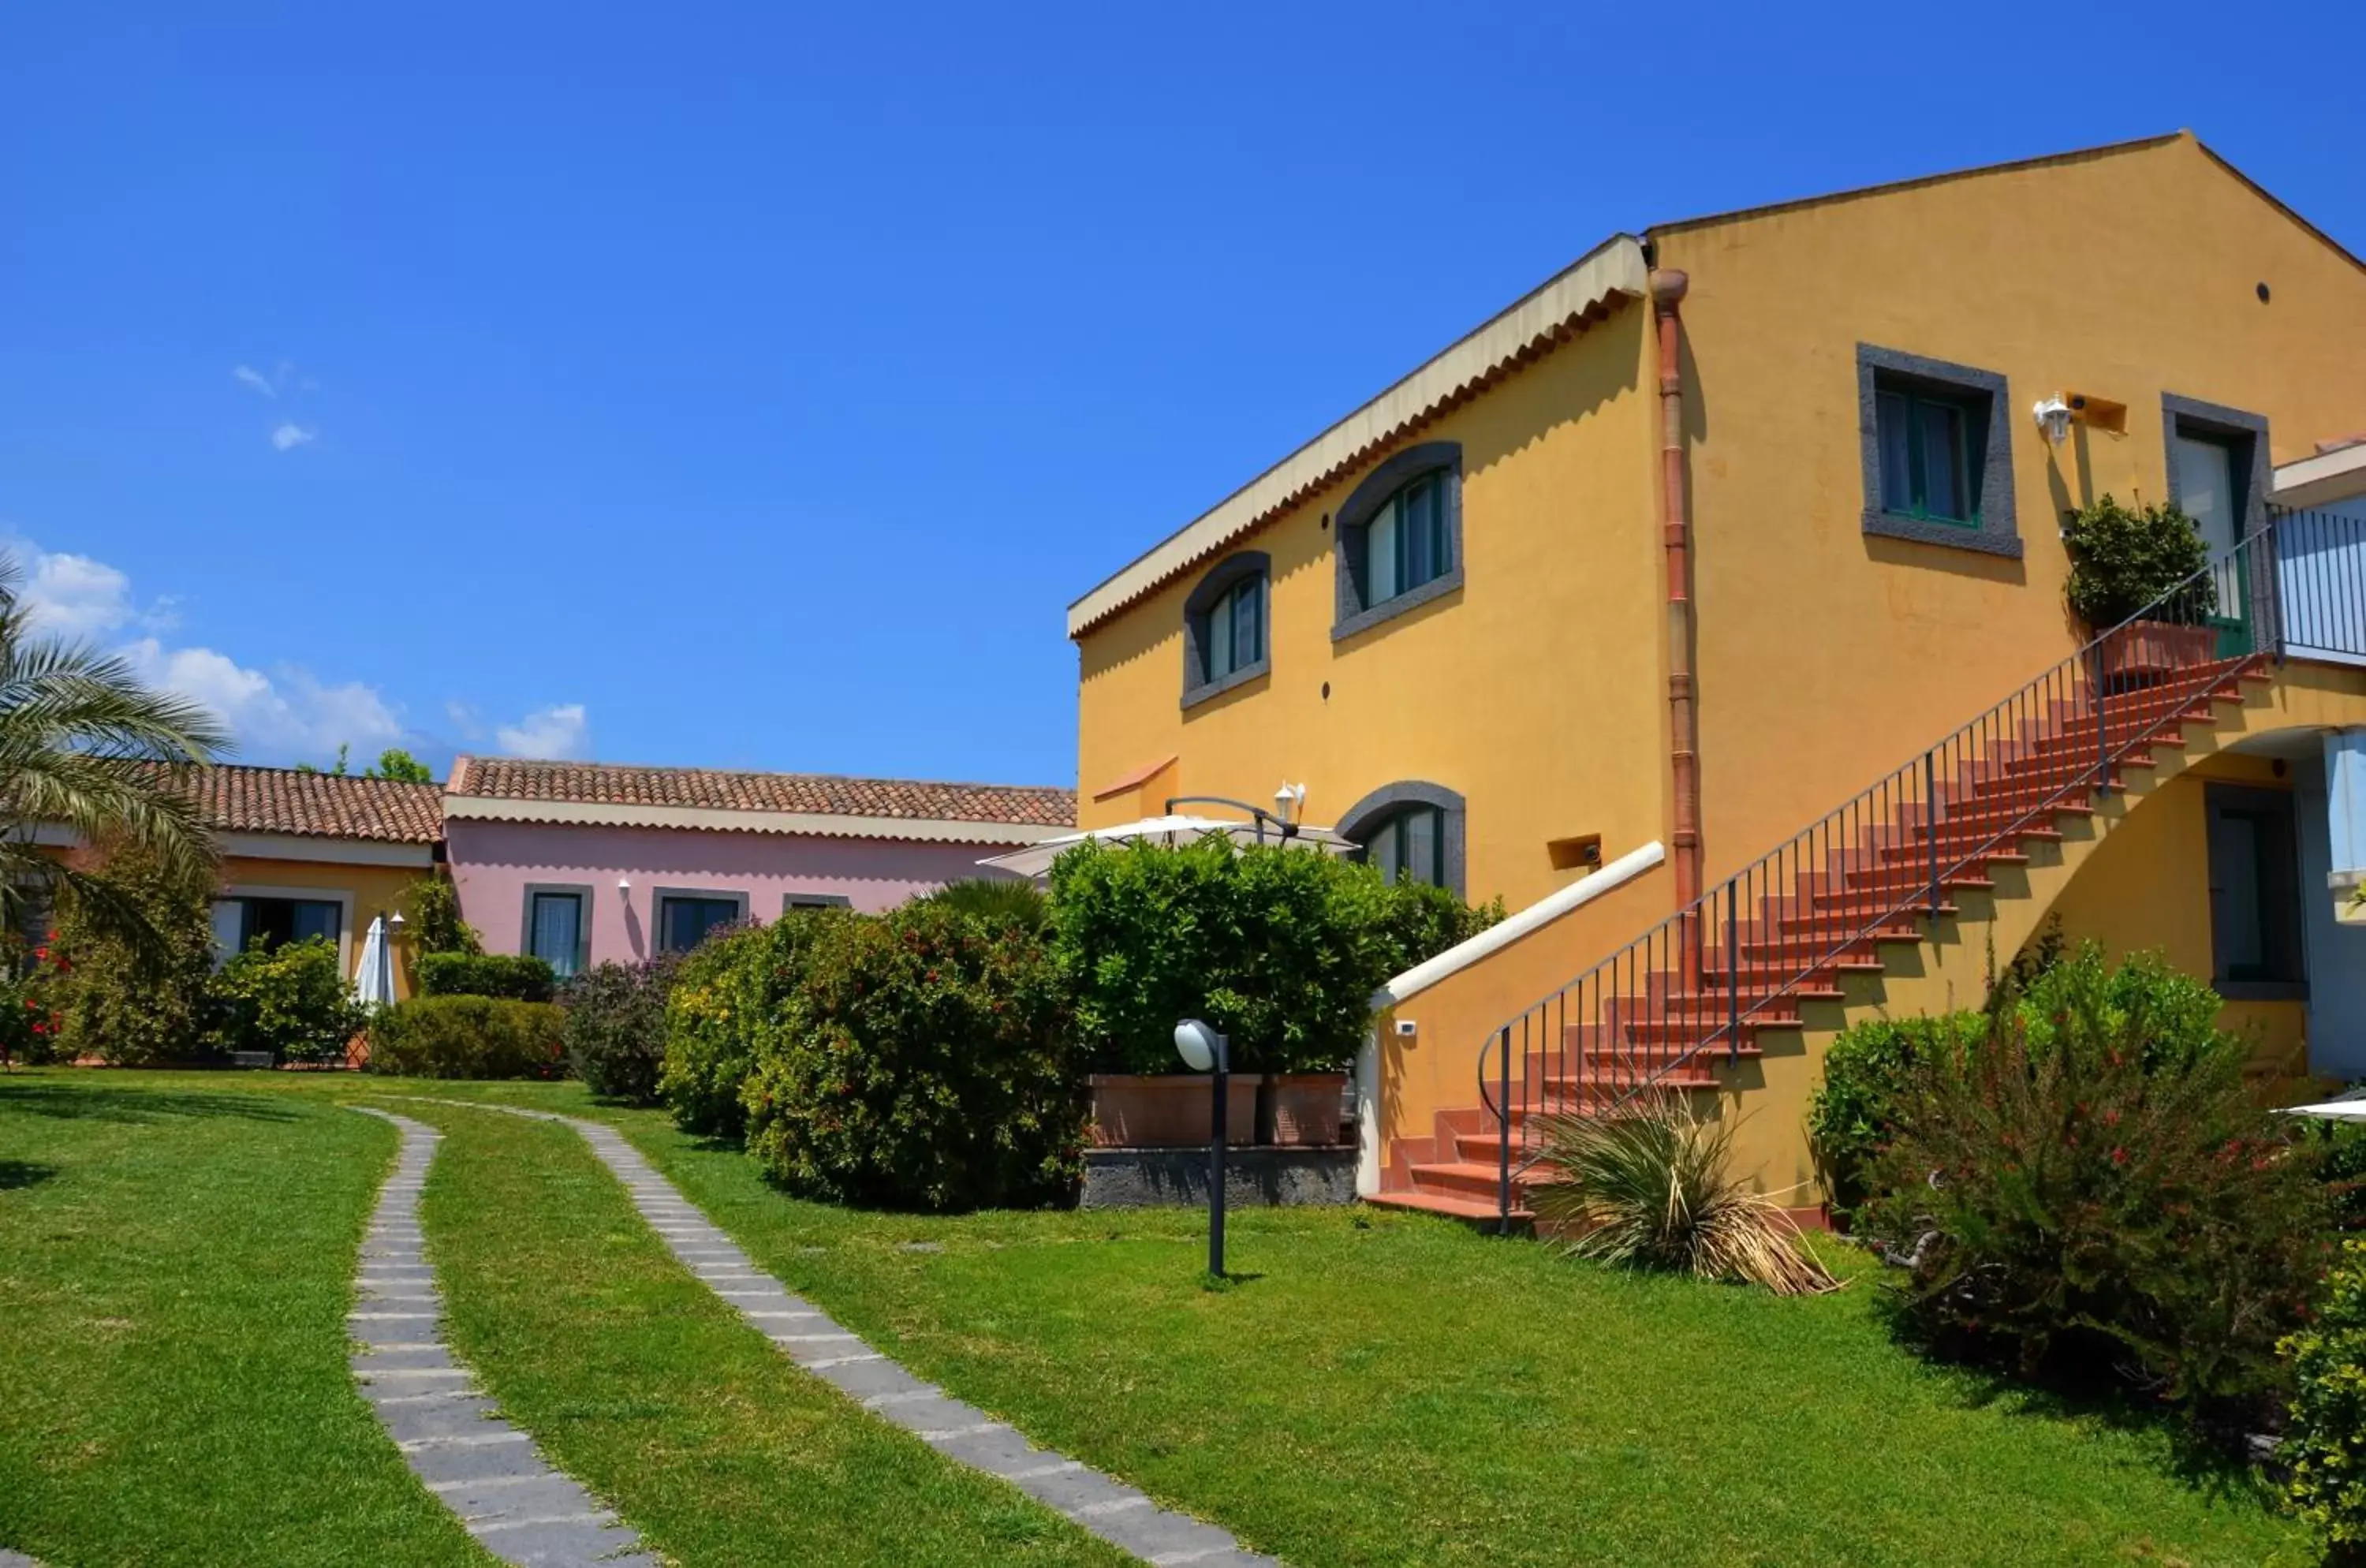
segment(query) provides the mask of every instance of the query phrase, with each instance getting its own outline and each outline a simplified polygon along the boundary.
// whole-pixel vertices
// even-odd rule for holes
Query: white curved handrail
[[[1522,939],[1527,935],[1606,894],[1665,861],[1662,842],[1653,840],[1628,852],[1587,876],[1508,916],[1504,920],[1391,978],[1372,998],[1376,1010],[1393,1006]]]

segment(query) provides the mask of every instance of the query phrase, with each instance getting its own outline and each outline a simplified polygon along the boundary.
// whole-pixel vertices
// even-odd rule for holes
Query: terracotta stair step
[[[1500,1219],[1497,1203],[1492,1196],[1484,1201],[1417,1190],[1383,1191],[1364,1201],[1378,1206],[1434,1213],[1461,1220],[1493,1224]],[[1534,1213],[1518,1204],[1518,1196],[1515,1192],[1513,1218],[1515,1224],[1533,1224]]]
[[[1494,1160],[1419,1163],[1408,1168],[1417,1191],[1470,1201],[1483,1201],[1492,1214],[1500,1189],[1500,1173]],[[1524,1187],[1549,1184],[1538,1179],[1538,1172],[1514,1173],[1513,1183],[1515,1207]]]

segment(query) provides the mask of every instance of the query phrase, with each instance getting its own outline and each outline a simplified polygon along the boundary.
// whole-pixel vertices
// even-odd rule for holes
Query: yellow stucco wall
[[[2366,423],[2366,275],[2183,138],[2163,144],[1652,231],[1661,265],[1684,268],[1696,558],[1705,855],[1711,881],[1756,858],[2074,649],[2079,640],[2064,610],[2060,513],[2108,491],[2125,500],[2167,500],[2164,391],[2267,415],[2275,457],[2287,460]],[[1865,536],[1855,351],[1860,342],[2004,374],[2022,559]],[[2044,440],[2028,412],[2038,399],[2068,389],[2125,403],[2125,435],[2081,430],[2059,449]]]
[[[364,938],[372,919],[380,914],[405,908],[400,897],[403,889],[430,874],[430,867],[395,867],[229,856],[220,864],[220,886],[224,893],[258,888],[281,888],[314,891],[323,897],[344,893],[351,897],[351,915],[340,942],[344,970],[350,978],[359,959]],[[398,998],[411,994],[405,943],[398,943],[394,975]]]
[[[1284,780],[1308,784],[1307,820],[1327,824],[1371,790],[1397,781],[1424,780],[1461,793],[1467,803],[1467,889],[1475,900],[1500,895],[1519,908],[1581,874],[1549,866],[1549,840],[1598,832],[1606,860],[1665,834],[1664,644],[1652,457],[1654,412],[1643,376],[1649,307],[1628,299],[1604,320],[1411,439],[1459,441],[1463,449],[1463,588],[1335,645],[1333,536],[1324,521],[1371,467],[1358,469],[1238,543],[1271,556],[1270,675],[1183,712],[1183,604],[1202,566],[1080,637],[1079,773],[1082,820],[1087,827],[1133,818],[1177,793],[1222,795],[1263,803]],[[1178,761],[1141,788],[1096,801],[1106,784],[1171,756]]]

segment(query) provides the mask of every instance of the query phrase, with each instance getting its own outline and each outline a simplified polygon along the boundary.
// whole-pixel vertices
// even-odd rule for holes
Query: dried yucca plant
[[[1603,1116],[1552,1115],[1538,1118],[1543,1146],[1537,1161],[1542,1179],[1528,1190],[1540,1225],[1555,1230],[1570,1253],[1620,1265],[1671,1269],[1704,1279],[1756,1283],[1785,1296],[1836,1290],[1839,1283],[1803,1246],[1798,1233],[1774,1196],[1748,1190],[1728,1173],[1734,1124],[1701,1120],[1680,1096],[1661,1094]]]

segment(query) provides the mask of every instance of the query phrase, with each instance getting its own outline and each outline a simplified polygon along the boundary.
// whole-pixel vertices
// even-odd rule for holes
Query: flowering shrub
[[[810,943],[832,924],[857,918],[839,908],[791,909],[771,924],[717,931],[680,961],[667,1002],[664,1055],[657,1088],[678,1125],[688,1132],[736,1139],[744,1128],[741,1088],[752,1069],[760,1032],[772,1026],[784,999],[797,984]]]
[[[2366,1241],[2349,1240],[2329,1279],[2319,1315],[2304,1329],[2288,1337],[2280,1348],[2291,1361],[2294,1390],[2280,1458],[2290,1470],[2284,1489],[2287,1504],[2314,1528],[2328,1548],[2328,1561],[2354,1562],[2366,1555]]]
[[[1898,1096],[1893,1139],[1873,1162],[1860,1227],[1906,1260],[1900,1324],[1939,1351],[2000,1362],[2024,1376],[2055,1380],[2113,1375],[2191,1411],[2260,1395],[2276,1386],[2275,1342],[2301,1323],[2325,1258],[2328,1203],[2307,1153],[2245,1090],[2239,1042],[2182,1040],[2175,1006],[2159,1021],[2146,1005],[2115,1010],[2107,986],[2074,987],[2041,1031],[2022,1015],[2001,1016],[1984,1038],[1941,1040],[1909,1068]]]
[[[53,955],[48,940],[36,947],[13,932],[0,933],[0,1066],[44,1064],[62,1059],[57,1015],[49,996],[51,982],[72,966],[62,955]]]
[[[1808,1128],[1834,1214],[1847,1221],[1865,1199],[1865,1172],[1893,1134],[1906,1085],[1918,1064],[1941,1043],[1968,1047],[1986,1038],[2000,1019],[2021,1032],[2035,1052],[2051,1051],[2066,1021],[2078,1020],[2087,1028],[2119,1031],[2140,1017],[2146,1070],[2181,1066],[2206,1053],[2240,1049],[2223,1037],[2215,1025],[2223,1002],[2206,985],[2172,968],[2159,953],[2135,953],[2114,967],[2092,940],[2065,953],[2057,933],[2041,935],[2036,963],[2025,954],[2000,981],[1986,1010],[1928,1018],[1868,1020],[1843,1030],[1826,1053],[1823,1082],[1811,1102]]]
[[[1070,1199],[1080,1179],[1087,1098],[1057,971],[1032,933],[923,901],[874,919],[839,919],[816,927],[776,1024],[759,1032],[756,1066],[745,1088],[749,1148],[771,1178],[797,1194],[837,1201],[936,1210],[1038,1205]]]
[[[367,1070],[381,1074],[446,1078],[502,1079],[564,1077],[567,1066],[562,1038],[563,1013],[555,1004],[467,996],[415,998],[380,1010],[370,1021]]]

